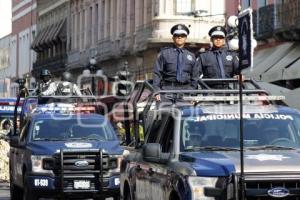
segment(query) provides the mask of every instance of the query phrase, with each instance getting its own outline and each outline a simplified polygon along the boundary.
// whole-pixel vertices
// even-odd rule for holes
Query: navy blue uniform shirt
[[[164,83],[171,82],[176,83],[177,60],[178,52],[176,47],[166,47],[161,50],[156,61],[154,65],[153,73],[153,85],[156,90],[160,90],[164,84]],[[180,84],[188,84],[194,88],[196,89],[198,84],[199,72],[199,70],[196,65],[195,55],[191,52],[184,48],[182,48],[183,52],[183,56],[182,77],[182,83]]]
[[[203,74],[203,78],[221,78],[221,73],[219,65],[217,59],[217,52],[218,50],[221,55],[222,59],[224,68],[225,78],[231,78],[235,75],[238,75],[239,71],[239,63],[237,55],[237,53],[229,50],[225,47],[218,49],[210,49],[199,55],[196,62],[199,69],[199,75]]]

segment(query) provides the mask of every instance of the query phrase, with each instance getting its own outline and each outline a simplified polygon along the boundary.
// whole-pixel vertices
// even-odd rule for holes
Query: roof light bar
[[[185,96],[184,95],[183,100],[192,101],[239,101],[239,96],[235,95],[236,96]],[[285,96],[249,96],[243,95],[243,100],[248,101],[275,101],[284,100],[285,98]]]

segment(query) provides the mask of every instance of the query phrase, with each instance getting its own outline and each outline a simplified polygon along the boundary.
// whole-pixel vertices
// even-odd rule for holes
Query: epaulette
[[[172,48],[171,46],[168,46],[160,48],[160,51],[165,50]]]

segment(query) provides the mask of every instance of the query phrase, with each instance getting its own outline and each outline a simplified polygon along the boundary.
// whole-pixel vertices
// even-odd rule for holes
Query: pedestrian
[[[61,81],[58,83],[56,93],[57,95],[70,96],[74,95],[77,96],[82,96],[82,94],[80,90],[76,84],[74,83],[73,82],[72,74],[69,72],[64,72],[62,75]]]
[[[55,94],[57,87],[56,83],[51,80],[52,76],[49,70],[47,69],[43,69],[40,74],[40,79],[41,81],[38,85],[34,91],[34,94],[39,95],[46,96],[50,96]]]
[[[183,24],[177,24],[172,27],[171,31],[173,42],[173,47],[166,47],[161,50],[154,65],[153,70],[154,75],[153,80],[153,85],[155,90],[172,90],[193,89],[197,89],[199,73],[199,69],[196,68],[195,61],[195,55],[184,47],[189,33],[189,29]],[[160,102],[161,98],[160,95],[156,95],[156,100]]]
[[[237,52],[228,49],[225,38],[226,38],[227,33],[226,29],[222,26],[215,26],[210,29],[208,33],[211,38],[211,42],[212,44],[211,48],[200,53],[196,60],[196,64],[199,69],[199,73],[202,78],[214,78],[218,79],[233,78],[238,78],[239,70],[239,62]],[[228,87],[228,83],[222,84],[218,83],[216,84],[210,84],[208,85],[214,88],[224,88]]]

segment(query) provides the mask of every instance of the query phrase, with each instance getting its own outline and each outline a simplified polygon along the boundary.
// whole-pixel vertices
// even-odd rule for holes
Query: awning
[[[46,28],[43,29],[39,31],[38,32],[37,36],[35,37],[31,45],[31,48],[35,50],[38,50],[38,45],[44,34],[46,30]]]
[[[267,91],[271,94],[274,95],[284,95],[291,90],[284,87],[279,86],[271,83],[260,81],[255,82],[263,89]]]
[[[41,46],[42,44],[41,40],[42,42],[44,38],[45,38],[46,34],[48,31],[50,26],[47,26],[44,30],[42,35],[41,36],[41,37],[38,43],[37,42],[37,46]]]
[[[53,42],[52,41],[53,36],[55,32],[56,31],[58,26],[59,26],[59,22],[58,22],[54,24],[53,25],[53,26],[50,32],[49,31],[49,36],[46,42],[49,43]]]
[[[270,70],[271,68],[283,58],[292,47],[294,43],[292,42],[288,42],[272,47],[258,51],[254,54],[254,58],[253,63],[254,63],[252,71],[248,70],[249,71],[245,71],[246,75],[254,78],[258,80],[261,80],[268,81],[262,78],[263,74]]]
[[[53,27],[53,23],[52,25],[48,26],[42,38],[39,43],[40,46],[48,46],[46,42],[49,37],[49,33],[50,33]]]
[[[64,19],[60,21],[57,25],[53,34],[50,39],[52,39],[50,40],[54,42],[56,41],[60,38],[61,39],[63,39],[59,37],[61,36],[65,36],[66,34],[66,19]]]
[[[291,66],[285,68],[283,72],[283,78],[281,79],[287,80],[296,79],[300,79],[300,60],[298,57],[298,61],[297,59]]]
[[[64,39],[66,35],[66,19],[62,19],[56,23],[50,25],[38,32],[38,33],[31,46],[32,49],[37,50],[35,51],[41,50],[45,47],[44,46],[48,47],[54,43],[55,43],[60,39],[61,41],[64,40]]]
[[[283,75],[285,68],[286,68],[294,63],[299,59],[300,55],[300,45],[299,45],[295,43],[293,46],[293,48],[288,51],[282,56],[281,57],[280,61],[279,61],[263,74],[262,75],[262,80],[269,82],[273,82],[275,81],[282,80],[283,79]]]

